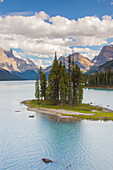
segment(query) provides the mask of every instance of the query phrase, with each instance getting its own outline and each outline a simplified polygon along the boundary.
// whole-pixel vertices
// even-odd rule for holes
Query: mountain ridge
[[[107,46],[103,46],[103,47],[100,52],[98,56],[95,56],[93,60],[91,60],[95,63],[94,64],[93,67],[92,65],[90,69],[92,72],[98,69],[98,67],[108,62],[113,60],[113,45],[109,45]]]
[[[85,72],[89,70],[90,69],[90,65],[91,67],[94,63],[92,61],[85,57],[80,54],[81,53],[75,52],[77,53],[74,53],[70,55],[71,59],[74,59],[74,63],[78,65],[83,72]],[[68,55],[67,57],[61,56],[58,60],[59,64],[61,60],[64,66],[64,63],[67,69],[68,67]],[[53,65],[49,66],[45,69],[44,70],[45,73],[50,71],[52,67],[52,66]]]
[[[33,70],[37,72],[38,70],[38,68],[35,63],[31,60],[27,58],[25,59],[21,59],[17,57],[15,57],[12,50],[8,51],[3,50],[0,46],[0,67],[8,71],[12,71],[10,72],[14,71],[23,72],[27,70]]]
[[[18,80],[25,80],[25,79],[15,75],[4,69],[0,68],[0,81],[5,81]]]

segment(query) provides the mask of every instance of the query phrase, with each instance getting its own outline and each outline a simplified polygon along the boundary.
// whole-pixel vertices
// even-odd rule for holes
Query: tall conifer
[[[44,100],[46,100],[46,94],[47,86],[47,82],[46,73],[43,72],[41,66],[39,71],[40,77],[40,87],[41,99],[44,97]]]
[[[63,70],[61,69],[60,75],[61,75],[60,82],[59,82],[59,92],[60,92],[61,107],[63,107],[64,106],[64,102],[65,102],[65,81],[64,80],[63,72],[62,72]],[[62,67],[63,68],[63,67]]]
[[[59,100],[59,67],[57,58],[56,53],[55,51],[55,56],[52,68],[50,72],[48,83],[48,87],[50,91],[49,94],[49,99],[50,99],[52,103],[57,105]]]
[[[35,97],[38,99],[36,100],[40,100],[40,96],[39,83],[38,74],[36,79],[35,86]]]
[[[72,83],[71,70],[71,56],[69,54],[68,59],[68,100],[70,107],[72,104]]]

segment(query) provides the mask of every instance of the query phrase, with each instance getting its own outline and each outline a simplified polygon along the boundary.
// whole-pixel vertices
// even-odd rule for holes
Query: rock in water
[[[29,118],[34,118],[34,115],[30,115]]]
[[[42,158],[42,161],[46,163],[50,163],[51,162],[52,164],[53,161],[49,159],[45,158]]]

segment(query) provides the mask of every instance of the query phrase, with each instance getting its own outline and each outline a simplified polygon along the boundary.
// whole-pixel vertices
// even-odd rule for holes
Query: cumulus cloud
[[[42,59],[38,59],[37,62],[34,63],[40,68],[40,66],[45,69],[47,67],[52,64],[52,61],[51,60],[47,60],[43,61]]]
[[[98,46],[106,44],[108,38],[113,38],[113,20],[111,16],[103,16],[101,20],[96,16],[80,18],[77,20],[70,20],[64,17],[58,16],[51,17],[43,11],[42,11],[32,16],[20,16],[22,15],[16,16],[17,15],[13,16],[10,15],[3,17],[0,16],[0,46],[4,48],[4,49],[15,48],[15,49],[19,48],[23,50],[25,54],[33,56],[36,56],[40,58],[45,58],[54,57],[54,54],[56,50],[58,55],[58,56],[72,53],[74,47],[74,51],[76,51],[75,47],[80,46],[84,46],[82,47],[89,46]],[[85,49],[87,52],[86,51],[85,55],[90,58],[94,57],[97,52],[89,50],[88,52],[86,47]]]

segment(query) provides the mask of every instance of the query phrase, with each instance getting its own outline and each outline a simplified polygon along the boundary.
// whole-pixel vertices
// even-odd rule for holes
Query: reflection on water
[[[70,169],[85,170],[90,170],[94,169],[101,170],[112,169],[113,165],[113,159],[112,155],[113,151],[113,144],[112,146],[113,138],[113,122],[108,122],[92,121],[84,121],[72,123],[62,123],[56,124],[56,122],[49,119],[46,116],[32,112],[27,111],[26,106],[19,104],[23,100],[30,99],[34,98],[34,81],[21,81],[19,82],[0,82],[0,169],[34,169],[41,170],[46,169],[50,170],[57,169],[64,169],[71,164]],[[110,97],[113,96],[113,91],[102,91],[88,90],[84,90],[84,102],[92,102],[100,105],[105,103],[109,104],[112,109],[113,105],[111,101],[113,97],[109,100]],[[40,159],[44,157],[50,158],[56,162],[50,164],[46,164]],[[29,115],[33,115],[31,114],[35,115],[35,119],[29,119]],[[103,102],[105,98],[106,102]],[[21,112],[14,112],[19,111]]]

